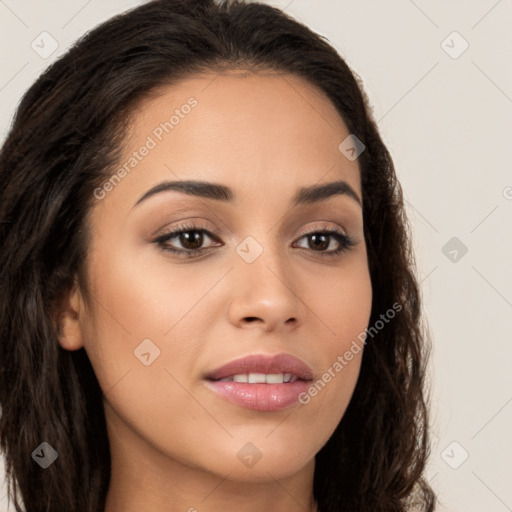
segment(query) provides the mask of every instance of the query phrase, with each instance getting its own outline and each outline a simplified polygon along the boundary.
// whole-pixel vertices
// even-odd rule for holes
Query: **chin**
[[[227,449],[217,456],[214,454],[208,465],[210,471],[225,477],[229,474],[228,479],[233,481],[258,483],[276,479],[282,479],[292,476],[309,464],[314,466],[315,446],[305,446],[303,440],[293,444],[287,443],[277,436],[272,442],[262,437],[252,442],[248,441],[241,443],[237,441],[232,442],[236,447]],[[227,453],[234,454],[226,457]]]

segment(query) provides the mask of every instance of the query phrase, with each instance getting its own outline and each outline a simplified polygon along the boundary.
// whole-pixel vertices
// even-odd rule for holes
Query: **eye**
[[[164,251],[169,252],[181,257],[189,258],[206,252],[216,246],[203,247],[205,240],[210,239],[215,242],[218,246],[223,245],[217,233],[213,233],[206,228],[193,224],[184,224],[179,226],[174,230],[158,237],[152,242],[157,244]],[[323,257],[334,257],[350,249],[355,243],[353,239],[348,235],[339,230],[330,228],[331,229],[320,229],[312,230],[301,236],[298,240],[307,239],[306,246],[297,246],[302,249],[307,249]],[[180,244],[180,248],[173,244]],[[171,243],[175,239],[175,243]]]
[[[329,257],[338,255],[346,251],[356,244],[351,237],[339,230],[330,228],[332,229],[317,229],[309,232],[302,236],[299,240],[306,239],[308,247],[305,247],[320,254],[318,255]],[[330,246],[331,250],[327,251],[327,250]]]
[[[209,238],[213,240],[219,241],[217,234],[211,232],[207,229],[193,224],[189,225],[184,224],[179,226],[174,230],[158,237],[154,241],[161,249],[178,255],[182,255],[186,257],[191,257],[205,251],[210,248],[202,248],[205,238]],[[176,248],[168,242],[175,239],[177,243],[181,244],[182,248]]]

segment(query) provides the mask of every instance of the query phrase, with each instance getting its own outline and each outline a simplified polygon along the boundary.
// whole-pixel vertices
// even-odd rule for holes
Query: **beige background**
[[[512,314],[512,229],[512,154],[509,150],[512,127],[512,69],[509,62],[512,48],[512,1],[374,0],[278,0],[267,2],[280,7],[329,39],[364,81],[380,130],[393,156],[404,191],[413,228],[425,307],[434,341],[434,352],[431,366],[434,445],[427,477],[440,495],[440,512],[512,512],[512,345],[511,341]],[[17,102],[36,77],[80,35],[116,13],[141,3],[136,0],[44,0],[0,0],[0,111],[0,137],[3,141]],[[46,30],[58,44],[57,50],[45,60],[30,45]],[[0,512],[8,511],[5,489],[0,486]]]

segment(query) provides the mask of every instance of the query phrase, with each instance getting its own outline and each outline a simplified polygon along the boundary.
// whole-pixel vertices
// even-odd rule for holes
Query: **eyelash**
[[[214,241],[219,239],[219,234],[197,225],[191,224],[182,224],[174,230],[159,236],[152,242],[157,244],[160,249],[178,255],[182,255],[186,258],[190,258],[195,256],[208,250],[210,248],[191,250],[184,250],[171,248],[164,244],[183,233],[188,232],[199,232],[205,234]],[[328,228],[330,229],[315,229],[307,232],[302,235],[299,240],[310,235],[316,234],[325,235],[329,235],[335,238],[340,245],[340,248],[330,252],[320,251],[313,251],[323,257],[335,257],[348,250],[355,245],[354,239],[348,235],[336,229]]]

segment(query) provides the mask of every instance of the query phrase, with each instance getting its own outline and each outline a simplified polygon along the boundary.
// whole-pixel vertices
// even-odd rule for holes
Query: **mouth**
[[[233,382],[255,384],[280,384],[292,382],[296,382],[298,380],[306,380],[304,379],[300,379],[297,375],[290,373],[275,373],[271,374],[259,373],[241,373],[219,379],[210,379],[219,382]]]
[[[206,374],[204,378],[217,381],[228,378],[236,382],[261,383],[265,383],[269,379],[268,383],[280,383],[298,380],[312,380],[313,376],[313,372],[311,368],[298,358],[290,354],[282,353],[274,356],[270,356],[255,354],[234,360]]]
[[[297,358],[289,354],[280,354],[272,357],[261,355],[253,355],[233,361],[205,375],[206,386],[218,396],[241,407],[258,411],[278,411],[289,407],[297,403],[299,395],[310,387],[313,379],[313,373],[310,367]]]

